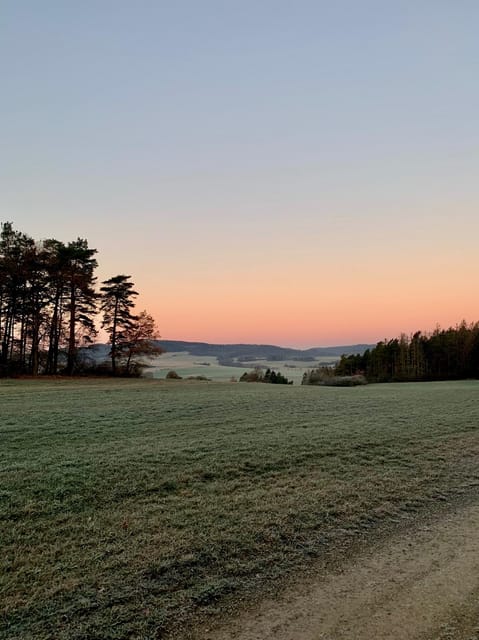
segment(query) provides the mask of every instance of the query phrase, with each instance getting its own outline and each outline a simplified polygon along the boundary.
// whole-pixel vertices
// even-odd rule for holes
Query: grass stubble
[[[479,381],[381,385],[349,389],[242,384],[108,380],[1,381],[0,386],[0,637],[10,640],[73,640],[152,639],[176,635],[186,637],[197,621],[230,613],[270,586],[314,564],[333,549],[341,551],[379,526],[399,522],[404,515],[421,514],[458,495],[472,493],[479,483]]]

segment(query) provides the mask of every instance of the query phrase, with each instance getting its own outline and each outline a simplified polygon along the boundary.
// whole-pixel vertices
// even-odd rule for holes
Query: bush
[[[348,387],[365,385],[368,384],[367,380],[364,375],[360,374],[349,376],[342,376],[334,375],[334,370],[328,367],[321,367],[308,372],[303,375],[302,385],[310,385],[333,386]]]
[[[323,384],[326,386],[340,386],[345,387],[360,386],[368,384],[367,380],[364,375],[358,374],[359,375],[345,376],[335,376],[327,380]]]
[[[245,372],[240,378],[240,382],[262,382],[264,377],[263,374],[262,370],[258,367],[256,367],[256,368],[249,372]]]
[[[277,384],[293,384],[293,381],[290,381],[284,376],[279,372],[275,372],[275,371],[268,368],[264,374],[262,370],[258,366],[252,371],[246,372],[240,377],[240,381],[253,382],[259,382]]]
[[[176,372],[177,371],[172,370],[170,370],[166,375],[166,379],[176,379],[178,380],[183,378]]]

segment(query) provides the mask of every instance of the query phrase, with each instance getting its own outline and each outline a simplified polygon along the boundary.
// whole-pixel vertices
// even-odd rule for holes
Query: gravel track
[[[435,520],[383,540],[333,570],[309,578],[303,583],[284,590],[278,598],[265,600],[222,626],[200,632],[205,640],[372,640],[479,640],[479,504],[468,504],[443,513]]]

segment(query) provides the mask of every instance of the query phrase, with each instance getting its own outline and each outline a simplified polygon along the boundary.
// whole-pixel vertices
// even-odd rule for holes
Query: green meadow
[[[406,514],[422,514],[459,495],[473,492],[479,483],[479,381],[375,385],[353,388],[281,386],[261,384],[146,380],[57,380],[0,381],[0,637],[16,640],[154,639],[176,633],[183,638],[199,618],[218,616],[322,558],[330,550],[338,549],[388,523],[394,526]]]

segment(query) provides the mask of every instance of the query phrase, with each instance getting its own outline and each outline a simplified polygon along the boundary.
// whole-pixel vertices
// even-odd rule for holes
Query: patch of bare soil
[[[469,505],[447,513],[415,530],[392,537],[348,560],[341,568],[308,578],[305,583],[284,590],[277,599],[264,600],[254,608],[214,629],[201,631],[203,640],[474,640],[479,639],[479,504]]]

